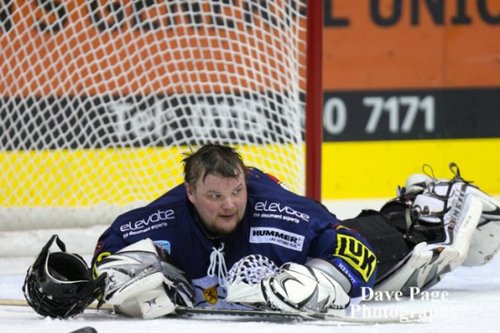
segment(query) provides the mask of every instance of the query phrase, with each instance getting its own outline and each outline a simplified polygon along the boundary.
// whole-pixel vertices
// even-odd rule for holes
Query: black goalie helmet
[[[27,272],[22,290],[29,305],[38,313],[43,316],[49,316],[55,318],[67,318],[81,313],[89,304],[93,302],[102,291],[104,287],[104,280],[105,276],[101,276],[95,281],[92,276],[91,271],[82,257],[76,254],[66,253],[65,244],[59,239],[57,235],[53,235],[46,245],[43,247],[39,255]],[[61,251],[55,252],[50,252],[50,249],[55,242]]]

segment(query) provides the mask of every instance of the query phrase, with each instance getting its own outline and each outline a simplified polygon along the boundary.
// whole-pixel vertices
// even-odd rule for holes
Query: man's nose
[[[224,199],[222,203],[222,208],[228,210],[226,209],[231,209],[235,207],[234,200],[230,197],[228,197]]]

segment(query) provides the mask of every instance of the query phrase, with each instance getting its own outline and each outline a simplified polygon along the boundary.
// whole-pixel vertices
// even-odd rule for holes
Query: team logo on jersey
[[[206,301],[210,304],[216,304],[218,300],[218,296],[217,285],[203,290],[203,294]]]
[[[359,240],[352,236],[338,233],[337,236],[337,246],[334,254],[342,259],[358,272],[365,282],[367,282],[375,270],[377,260],[373,252]]]
[[[255,217],[275,219],[286,220],[298,223],[301,221],[309,222],[310,218],[308,214],[301,212],[289,206],[284,205],[280,202],[276,202],[270,201],[264,200],[266,201],[257,201],[254,206],[254,215]]]
[[[273,244],[293,250],[298,251],[302,251],[303,247],[304,240],[304,236],[276,228],[258,227],[254,227],[250,229],[250,243],[269,243]]]
[[[167,209],[165,210],[158,210],[154,212],[147,217],[139,220],[134,221],[130,221],[121,225],[119,230],[127,237],[133,235],[142,233],[168,226],[168,220],[175,220],[175,213],[173,209]]]

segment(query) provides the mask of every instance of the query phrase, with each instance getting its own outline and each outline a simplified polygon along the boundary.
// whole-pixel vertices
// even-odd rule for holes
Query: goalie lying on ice
[[[97,288],[101,302],[110,303],[120,312],[133,317],[154,318],[175,312],[176,305],[203,307],[234,308],[242,307],[263,308],[269,307],[285,311],[322,311],[345,308],[361,295],[363,288],[408,292],[413,287],[424,289],[438,282],[442,275],[463,264],[476,265],[485,263],[500,247],[500,222],[499,205],[479,189],[461,178],[457,168],[453,165],[454,179],[440,180],[423,175],[411,178],[396,198],[390,201],[378,211],[362,211],[356,218],[340,221],[321,204],[288,191],[274,178],[256,169],[245,166],[239,154],[231,147],[208,144],[184,158],[184,183],[172,189],[148,205],[122,214],[99,238],[92,264],[96,282],[93,278],[69,276],[63,271],[52,274],[56,257],[47,264],[28,271],[25,294],[33,308],[42,315],[66,317],[79,311],[61,311],[60,307],[70,307],[71,302],[56,291],[74,283],[95,285],[97,281],[105,281],[104,287]],[[52,302],[45,302],[47,298],[59,300],[56,311]],[[82,304],[89,304],[91,293]],[[486,235],[488,242],[481,241]]]

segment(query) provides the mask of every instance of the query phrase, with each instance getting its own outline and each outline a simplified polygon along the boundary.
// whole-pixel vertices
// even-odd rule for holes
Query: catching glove
[[[307,312],[326,312],[329,308],[340,309],[344,309],[350,304],[350,297],[341,285],[329,275],[323,271],[317,268],[294,263],[286,263],[281,266],[279,271],[275,276],[265,279],[261,283],[264,297],[270,307],[283,311],[296,312],[306,311]]]

